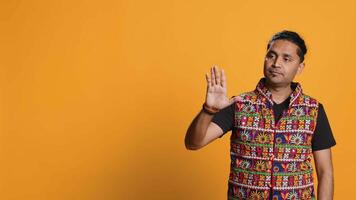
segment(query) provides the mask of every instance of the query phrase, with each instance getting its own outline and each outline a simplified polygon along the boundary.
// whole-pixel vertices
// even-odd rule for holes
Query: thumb
[[[242,99],[242,97],[238,96],[232,96],[229,101],[229,105],[230,105],[237,101],[241,101]]]

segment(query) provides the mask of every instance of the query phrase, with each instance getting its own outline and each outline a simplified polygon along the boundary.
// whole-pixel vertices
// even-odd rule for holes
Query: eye
[[[275,56],[272,54],[267,54],[266,57],[269,58],[273,58]]]
[[[288,62],[292,60],[291,59],[287,57],[286,58],[285,56],[284,61]]]

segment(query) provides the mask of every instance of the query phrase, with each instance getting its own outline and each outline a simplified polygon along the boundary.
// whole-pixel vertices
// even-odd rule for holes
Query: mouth
[[[281,75],[283,74],[277,71],[270,70],[270,72],[269,70],[270,74],[275,75]]]

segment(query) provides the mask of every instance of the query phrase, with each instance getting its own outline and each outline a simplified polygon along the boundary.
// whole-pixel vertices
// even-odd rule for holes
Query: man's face
[[[290,41],[279,39],[281,40],[276,40],[271,43],[269,48],[266,54],[264,64],[264,75],[268,83],[277,86],[282,86],[289,85],[293,80],[296,74],[301,72],[304,67],[304,62],[299,62],[301,61],[297,53],[298,46]]]

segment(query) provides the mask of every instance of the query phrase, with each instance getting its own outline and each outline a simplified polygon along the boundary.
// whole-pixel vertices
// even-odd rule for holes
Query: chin
[[[275,85],[283,85],[285,81],[281,78],[279,77],[271,77],[267,76],[266,79],[268,83]]]

